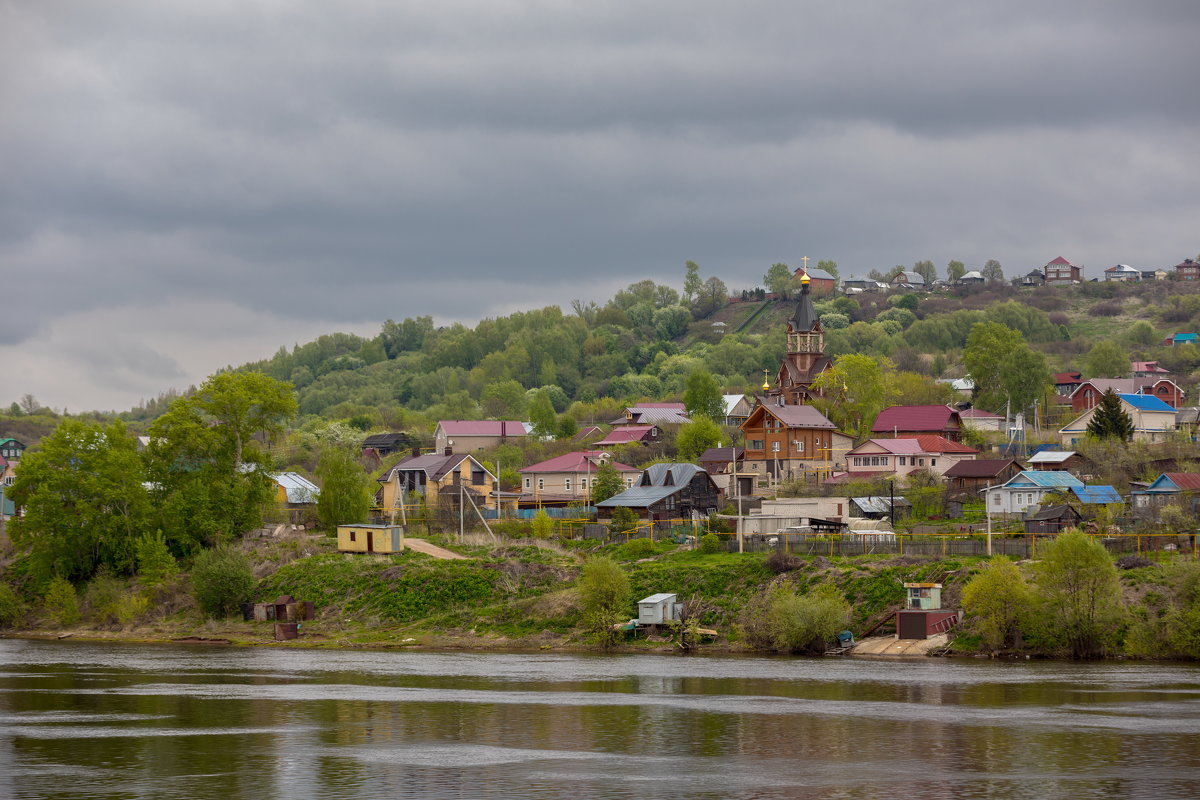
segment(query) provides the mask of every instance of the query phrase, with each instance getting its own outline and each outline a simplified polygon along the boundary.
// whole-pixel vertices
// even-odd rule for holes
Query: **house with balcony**
[[[1081,267],[1073,264],[1060,256],[1045,265],[1043,269],[1046,284],[1051,285],[1078,284],[1082,281]]]
[[[781,397],[761,398],[748,419],[740,426],[745,440],[743,470],[760,478],[779,480],[805,479],[816,474],[827,474],[844,468],[846,454],[853,446],[853,438],[838,431],[832,422],[812,406],[785,404]]]
[[[952,467],[962,461],[973,460],[978,453],[975,449],[936,435],[923,435],[910,438],[886,439],[871,439],[847,452],[846,470],[852,477],[861,474],[865,477],[880,477],[880,473],[899,476],[904,476],[917,471],[927,471],[940,476]]]
[[[516,504],[508,500],[501,500],[497,494],[497,478],[469,453],[447,454],[430,454],[409,456],[381,474],[377,480],[380,486],[376,494],[376,505],[383,509],[385,515],[401,505],[411,505],[423,499],[430,509],[459,509],[460,498],[469,511],[472,505],[480,509]]]
[[[1136,269],[1127,264],[1117,264],[1104,270],[1103,277],[1103,281],[1108,282],[1114,281],[1121,282],[1137,282],[1142,280],[1142,271]]]
[[[1200,262],[1187,258],[1175,266],[1174,269],[1176,280],[1183,281],[1195,281],[1200,280]]]

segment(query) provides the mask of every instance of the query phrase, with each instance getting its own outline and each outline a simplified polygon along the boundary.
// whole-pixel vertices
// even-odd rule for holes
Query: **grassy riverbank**
[[[932,581],[944,584],[943,605],[959,608],[963,587],[981,567],[981,559],[966,558],[949,560],[907,556],[836,558],[814,557],[769,560],[764,554],[704,553],[666,543],[637,542],[603,546],[530,540],[494,540],[477,536],[465,545],[448,538],[438,542],[468,557],[464,560],[441,560],[411,551],[395,556],[339,554],[328,537],[309,537],[274,541],[247,541],[240,545],[251,559],[257,580],[252,599],[264,602],[284,593],[315,602],[317,619],[303,624],[297,645],[498,649],[595,649],[601,646],[585,625],[576,584],[585,557],[602,554],[617,561],[628,576],[634,599],[664,591],[703,604],[702,624],[719,632],[717,640],[705,648],[730,651],[745,650],[738,619],[749,600],[766,588],[782,584],[802,593],[831,586],[844,596],[852,608],[851,629],[860,635],[904,600],[903,582]],[[156,591],[138,614],[122,614],[110,597],[105,606],[88,587],[80,593],[81,621],[67,626],[58,625],[35,598],[27,598],[14,634],[168,641],[189,637],[245,644],[273,643],[271,623],[207,618],[192,600],[188,574],[182,574]],[[1156,563],[1120,571],[1126,606],[1150,620],[1171,590],[1171,565]],[[965,653],[979,650],[979,641],[969,624],[958,632],[956,651]],[[617,646],[637,650],[672,647],[665,639],[630,639]],[[138,591],[133,583],[123,585],[120,597],[129,598]]]

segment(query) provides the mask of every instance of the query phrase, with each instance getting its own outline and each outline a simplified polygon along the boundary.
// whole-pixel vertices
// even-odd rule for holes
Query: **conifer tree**
[[[1120,398],[1110,389],[1103,395],[1087,428],[1088,435],[1100,439],[1117,439],[1123,441],[1128,441],[1133,437],[1134,427],[1131,416],[1122,408]]]

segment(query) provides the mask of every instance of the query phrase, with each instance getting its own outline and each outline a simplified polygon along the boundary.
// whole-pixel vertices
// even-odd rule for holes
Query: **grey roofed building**
[[[709,474],[695,464],[685,463],[662,463],[652,465],[645,470],[638,484],[627,490],[596,504],[597,509],[610,515],[613,508],[624,507],[634,509],[656,521],[690,517],[693,513],[706,514],[716,510],[718,501],[718,489]]]

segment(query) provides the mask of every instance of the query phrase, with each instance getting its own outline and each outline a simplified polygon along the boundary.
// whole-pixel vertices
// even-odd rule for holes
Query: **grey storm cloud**
[[[193,327],[231,325],[231,306],[280,319],[362,324],[420,314],[468,320],[529,304],[604,297],[615,285],[647,277],[679,283],[685,258],[736,287],[755,285],[771,262],[808,256],[836,259],[847,273],[928,258],[977,264],[992,256],[1021,273],[1061,254],[1094,270],[1118,262],[1160,267],[1196,254],[1200,144],[1194,52],[1200,29],[1200,6],[1193,2],[933,3],[590,3],[544,2],[345,3],[195,0],[26,3],[0,0],[0,272],[11,313],[0,321],[0,346],[62,340],[69,315],[187,302]],[[142,383],[177,379],[163,354],[126,365]],[[256,353],[211,353],[214,365],[270,354],[293,330],[281,325]],[[140,335],[157,351],[155,329],[137,330],[137,311],[119,324],[121,338]],[[175,365],[192,382],[191,361]]]

